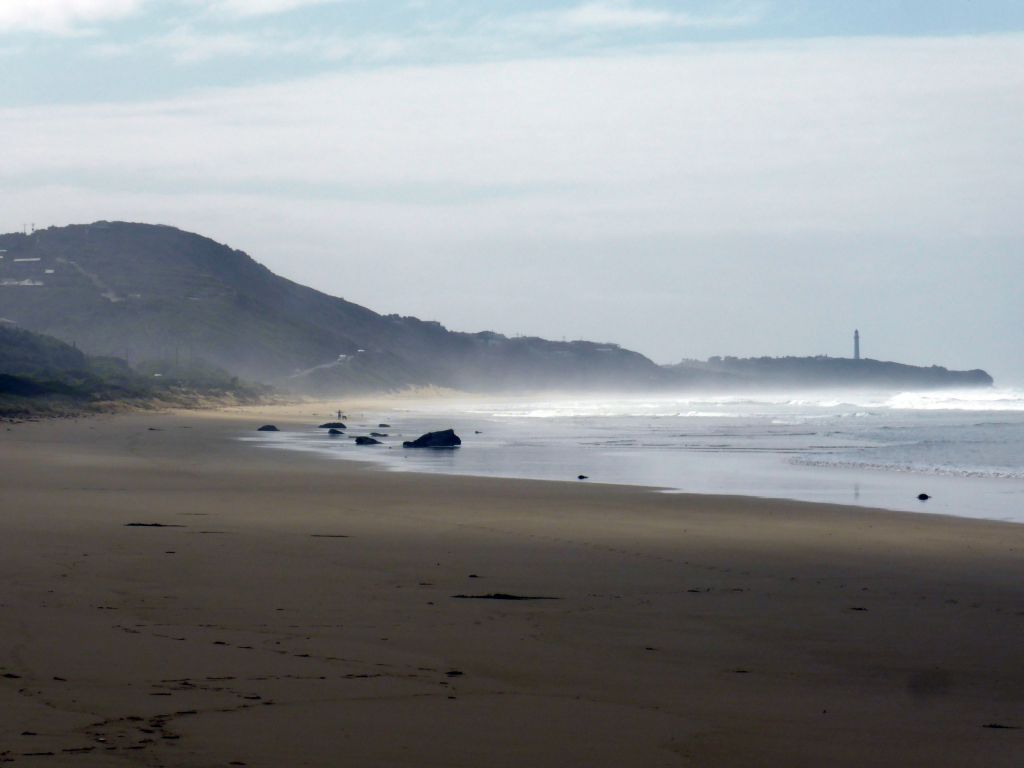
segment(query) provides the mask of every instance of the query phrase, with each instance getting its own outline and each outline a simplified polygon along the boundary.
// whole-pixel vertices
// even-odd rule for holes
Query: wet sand
[[[265,422],[311,424],[330,415],[308,407],[215,414],[137,414],[0,427],[0,762],[44,766],[1020,766],[1024,754],[1024,525],[733,497],[670,495],[634,488],[384,472],[370,465],[257,448],[234,439]],[[495,594],[552,600],[492,599]]]

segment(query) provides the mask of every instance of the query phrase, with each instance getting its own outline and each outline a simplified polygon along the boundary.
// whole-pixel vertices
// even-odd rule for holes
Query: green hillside
[[[0,324],[0,416],[72,413],[108,408],[113,404],[158,405],[195,405],[202,399],[225,398],[246,402],[254,400],[266,393],[266,389],[245,384],[221,369],[197,361],[175,366],[173,361],[149,361],[134,368],[125,361],[117,358],[90,356],[55,338],[21,329],[5,322]]]
[[[859,386],[908,388],[989,385],[992,379],[983,371],[958,372],[875,361],[832,358],[720,358],[665,367],[617,345],[582,341],[555,342],[537,338],[511,338],[493,332],[457,333],[435,322],[397,315],[384,315],[277,276],[245,254],[201,236],[166,226],[117,222],[97,222],[0,236],[0,320],[56,337],[76,347],[41,346],[35,353],[38,365],[61,364],[66,370],[80,365],[82,354],[120,359],[155,374],[203,381],[203,371],[276,384],[296,391],[325,394],[431,385],[470,391],[740,389],[767,387]],[[11,348],[11,361],[22,354]]]
[[[170,227],[113,222],[102,222],[0,236],[0,315],[27,327],[72,342],[91,354],[116,355],[127,360],[205,358],[238,375],[316,391],[392,388],[419,383],[471,389],[571,387],[651,386],[666,378],[663,370],[645,357],[613,345],[586,342],[558,343],[538,339],[508,338],[496,333],[456,334],[435,323],[398,315],[385,316],[275,275],[245,254],[206,238]]]
[[[58,372],[77,371],[86,371],[89,365],[86,355],[77,349],[57,339],[26,331],[17,327],[10,323],[0,323],[0,372],[31,377],[52,375]]]

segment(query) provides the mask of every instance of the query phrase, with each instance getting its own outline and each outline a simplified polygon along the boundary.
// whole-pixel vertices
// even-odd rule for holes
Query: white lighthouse
[[[854,354],[853,356],[855,360],[860,360],[860,345],[859,330],[855,329],[854,336]]]

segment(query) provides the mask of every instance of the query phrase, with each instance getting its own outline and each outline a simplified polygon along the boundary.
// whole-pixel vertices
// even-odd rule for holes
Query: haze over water
[[[391,413],[351,414],[346,438],[331,438],[316,428],[252,437],[272,447],[319,451],[338,458],[380,461],[393,470],[573,481],[581,473],[591,482],[651,486],[692,493],[750,495],[1024,522],[1024,391],[1016,389],[973,390],[890,393],[823,393],[705,396],[489,398],[422,400]],[[463,448],[453,451],[422,451],[401,449],[401,440],[452,425],[464,440]],[[389,433],[382,447],[355,447],[350,437],[378,430]],[[924,503],[916,498],[923,491],[933,497]]]

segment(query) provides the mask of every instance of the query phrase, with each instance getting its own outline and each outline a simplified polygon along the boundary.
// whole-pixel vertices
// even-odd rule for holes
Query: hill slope
[[[53,338],[21,329],[12,324],[0,322],[0,373],[28,377],[45,377],[72,371],[87,371],[90,366],[87,356],[75,347]]]
[[[387,316],[277,276],[245,254],[201,236],[165,226],[117,222],[97,222],[0,236],[0,318],[72,343],[88,354],[120,357],[133,363],[157,359],[194,368],[205,360],[238,376],[323,394],[433,384],[465,390],[631,390],[779,386],[892,386],[904,388],[991,384],[988,374],[863,361],[854,366],[805,358],[770,364],[760,360],[661,367],[641,355],[609,343],[555,342],[537,338],[509,338],[493,332],[459,333],[413,317]]]
[[[116,355],[131,361],[155,358],[203,357],[241,376],[262,380],[299,382],[301,388],[326,390],[432,384],[469,389],[614,386],[634,387],[655,385],[667,377],[663,370],[645,357],[614,346],[586,342],[556,343],[539,339],[509,338],[493,333],[466,334],[448,331],[439,324],[408,317],[386,316],[274,275],[245,254],[204,237],[164,226],[111,222],[94,223],[0,236],[0,313],[20,325],[70,341],[92,354]]]
[[[219,402],[255,402],[268,393],[264,387],[245,384],[223,371],[203,364],[174,366],[169,360],[154,365],[160,370],[136,370],[119,358],[90,356],[55,338],[18,328],[4,321],[0,326],[0,417],[80,412],[101,409],[115,404],[150,405],[196,405],[215,399]]]

